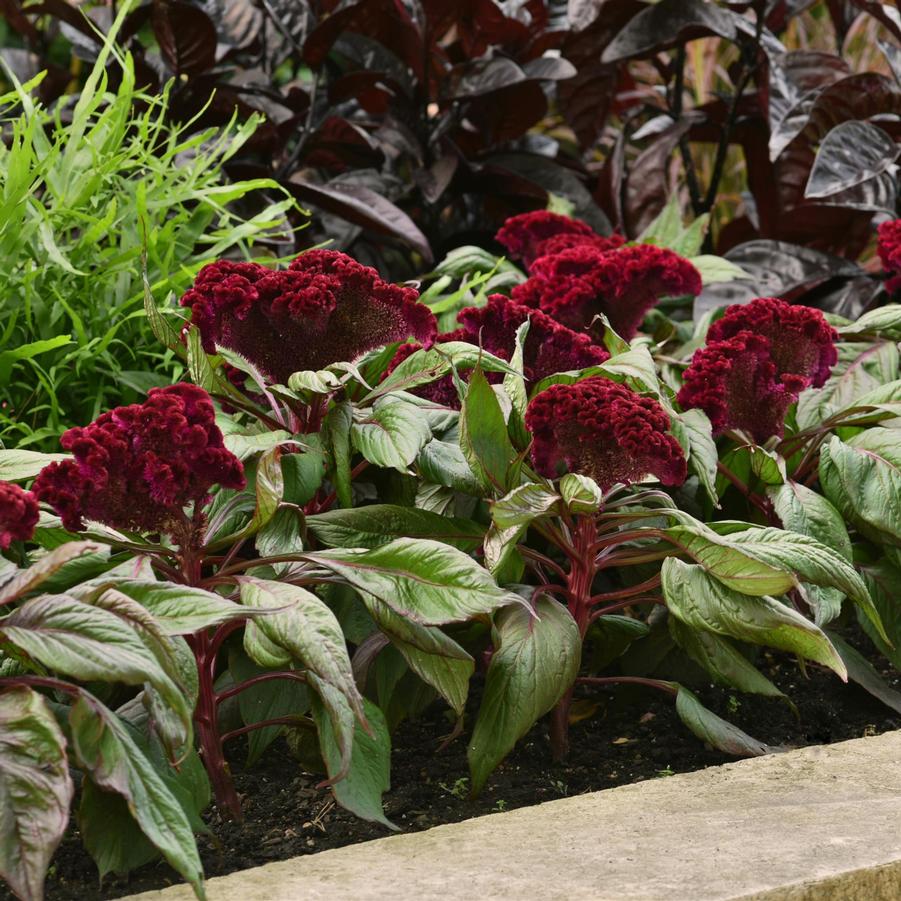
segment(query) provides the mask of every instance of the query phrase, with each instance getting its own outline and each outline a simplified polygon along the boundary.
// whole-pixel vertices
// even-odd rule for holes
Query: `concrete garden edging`
[[[209,901],[334,901],[372,899],[431,901],[505,899],[621,901],[839,901],[897,901],[901,896],[901,730],[879,736],[807,748],[573,797],[282,861],[208,880]],[[194,896],[186,885],[131,896],[127,901],[189,901]]]

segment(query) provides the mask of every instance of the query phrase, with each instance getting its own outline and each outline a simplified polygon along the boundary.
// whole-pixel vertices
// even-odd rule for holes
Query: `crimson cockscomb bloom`
[[[574,332],[539,311],[515,303],[502,295],[491,295],[485,307],[473,307],[462,310],[457,317],[461,327],[453,332],[439,336],[438,342],[462,341],[480,346],[490,353],[506,361],[510,360],[515,350],[517,329],[529,319],[530,325],[523,348],[523,369],[526,380],[534,382],[554,373],[580,369],[599,364],[609,359],[609,352],[593,343],[587,335]],[[417,388],[413,392],[448,407],[460,408],[460,400],[451,374]],[[388,369],[386,376],[422,345],[406,344],[399,348]],[[503,375],[488,372],[489,381],[500,381]]]
[[[625,238],[618,234],[607,236],[592,234],[588,235],[580,233],[562,233],[553,236],[540,244],[540,254],[534,258],[529,268],[530,273],[541,258],[553,256],[574,247],[584,246],[592,248],[599,252],[604,252],[619,249],[625,242]]]
[[[545,476],[554,477],[564,468],[592,477],[604,491],[619,483],[631,483],[652,474],[666,485],[680,485],[687,476],[686,460],[680,444],[669,432],[670,417],[657,401],[604,378],[594,377],[570,385],[556,384],[535,396],[528,405],[525,422],[533,437],[532,456],[536,469]]]
[[[216,424],[213,404],[205,391],[191,384],[179,384],[150,391],[145,402],[113,409],[85,427],[69,429],[61,438],[62,447],[73,454],[73,459],[48,465],[36,478],[33,489],[38,499],[50,505],[61,516],[64,526],[71,531],[83,530],[86,518],[120,529],[153,532],[175,532],[186,523],[184,507],[189,504],[203,504],[214,484],[241,490],[245,485],[242,463],[224,446],[222,434]]]
[[[539,210],[516,215],[507,219],[494,238],[506,249],[512,258],[520,260],[528,267],[536,259],[545,253],[544,246],[547,241],[560,235],[581,236],[589,239],[598,237],[591,227],[579,220],[545,210]]]
[[[31,538],[39,518],[39,509],[37,500],[32,492],[27,491],[12,483],[0,481],[0,549],[7,550],[13,540],[27,541]]]
[[[886,289],[889,294],[901,293],[901,219],[896,219],[881,224],[877,230],[878,243],[877,247],[879,256],[884,269],[890,276],[886,284]]]
[[[750,435],[756,443],[762,443],[771,436],[783,436],[786,410],[810,383],[809,377],[791,373],[780,374],[771,354],[772,345],[768,338],[746,330],[719,341],[714,342],[697,351],[683,377],[683,385],[676,398],[683,409],[700,408],[709,416],[715,436],[731,429],[739,429]]]
[[[527,320],[531,321],[523,348],[524,375],[530,381],[536,381],[554,373],[580,369],[602,363],[609,358],[609,352],[594,344],[586,334],[574,332],[543,312],[520,305],[502,295],[492,295],[485,306],[464,309],[458,316],[466,340],[479,345],[491,353],[506,360],[510,359],[514,351],[517,329]]]
[[[776,298],[758,298],[747,304],[730,306],[722,318],[711,325],[706,338],[708,345],[731,338],[743,331],[749,331],[767,339],[770,345],[769,352],[779,375],[791,374],[805,377],[813,387],[821,387],[829,377],[832,368],[839,358],[835,345],[838,335],[818,309],[790,304]]]
[[[699,272],[689,261],[670,250],[652,245],[637,245],[604,252],[583,244],[536,260],[527,281],[513,289],[512,297],[517,302],[540,309],[571,329],[581,331],[589,328],[597,315],[604,314],[616,332],[627,341],[634,337],[645,316],[664,296],[699,295],[702,286]]]
[[[412,337],[426,345],[433,342],[437,330],[435,318],[413,289],[384,282],[373,268],[361,265],[346,254],[328,250],[311,250],[294,259],[288,270],[275,271],[256,264],[221,261],[204,266],[180,304],[191,309],[191,320],[200,330],[205,350],[212,353],[217,345],[236,351],[259,368],[266,377],[284,384],[292,373],[303,370],[318,370],[336,362],[350,362],[373,348]]]

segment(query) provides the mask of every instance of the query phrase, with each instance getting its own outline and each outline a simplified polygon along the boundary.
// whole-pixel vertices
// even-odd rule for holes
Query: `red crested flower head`
[[[206,352],[213,352],[217,344],[243,355],[269,378],[284,384],[292,373],[303,370],[318,370],[338,361],[352,361],[373,348],[412,337],[425,344],[433,342],[437,330],[435,318],[413,289],[384,282],[373,268],[363,266],[345,254],[328,250],[311,250],[294,259],[288,270],[275,271],[256,264],[221,261],[204,266],[180,304],[191,309],[191,320],[200,330]]]
[[[535,260],[528,281],[513,288],[512,297],[517,302],[540,309],[571,329],[581,331],[589,328],[597,315],[605,314],[616,332],[627,341],[633,338],[645,316],[664,296],[697,295],[701,290],[701,276],[689,261],[667,249],[651,245],[637,245],[604,252],[588,245],[581,245]]]
[[[878,243],[877,247],[879,256],[885,271],[891,276],[886,283],[886,289],[889,294],[901,293],[901,218],[881,223],[877,231]]]
[[[786,374],[799,375],[809,380],[809,385],[820,387],[825,383],[838,358],[835,342],[839,335],[827,322],[821,311],[810,307],[790,304],[775,298],[758,298],[747,304],[730,306],[721,319],[711,325],[707,335],[707,345],[731,338],[743,331],[748,331],[768,339],[770,346],[769,352],[780,376]]]
[[[590,247],[600,252],[605,252],[618,249],[625,243],[625,239],[622,235],[616,234],[605,236],[595,234],[569,233],[559,233],[540,243],[540,254],[530,263],[529,272],[533,271],[533,267],[544,257],[550,257],[575,247],[583,246]]]
[[[0,481],[0,549],[7,550],[13,540],[25,541],[31,538],[39,518],[39,509],[37,500],[33,494],[12,483]]]
[[[670,424],[669,416],[657,401],[604,378],[594,377],[570,385],[556,384],[535,396],[527,408],[525,424],[533,436],[532,459],[538,472],[553,479],[564,468],[590,476],[606,491],[617,483],[632,483],[650,474],[666,485],[680,485],[687,476],[686,460],[680,444],[668,431]]]
[[[45,466],[32,487],[38,499],[50,505],[61,517],[65,527],[71,531],[83,530],[86,518],[120,529],[153,532],[171,532],[185,521],[184,506],[204,503],[213,484],[241,490],[245,484],[242,463],[224,446],[222,434],[215,423],[215,411],[208,394],[199,387],[185,383],[151,390],[143,403],[112,409],[86,427],[69,429],[61,438],[61,446],[72,453],[73,459]]]
[[[506,361],[511,360],[516,344],[516,332],[523,323],[530,319],[530,325],[523,348],[524,375],[528,381],[535,382],[554,373],[580,369],[599,364],[609,359],[609,353],[591,341],[589,337],[572,331],[541,312],[515,303],[502,295],[491,295],[483,308],[473,307],[462,310],[457,317],[462,328],[438,337],[439,342],[462,341],[482,347],[488,352]],[[460,407],[459,397],[450,373],[432,383],[412,389],[416,394],[455,409]],[[399,348],[388,369],[386,376],[422,345],[406,344]],[[489,381],[500,381],[503,375],[488,372]]]
[[[545,210],[539,210],[513,216],[507,219],[494,238],[504,247],[512,258],[522,260],[527,267],[537,258],[545,253],[544,245],[548,240],[561,235],[579,235],[590,239],[597,237],[591,227],[579,220]]]
[[[686,372],[677,399],[683,409],[700,408],[709,416],[715,436],[731,429],[739,429],[747,433],[759,444],[771,436],[783,436],[786,410],[810,383],[806,376],[790,373],[780,374],[771,354],[772,345],[768,338],[750,331],[742,331],[730,337],[710,344],[696,352]]]

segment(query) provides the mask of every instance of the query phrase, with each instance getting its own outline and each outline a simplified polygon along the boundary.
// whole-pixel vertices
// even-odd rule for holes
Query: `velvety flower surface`
[[[593,229],[584,222],[559,214],[544,210],[539,210],[516,215],[507,219],[494,238],[508,251],[511,257],[522,261],[528,267],[537,258],[545,254],[544,245],[548,240],[562,235],[581,236],[590,239],[597,237]]]
[[[25,541],[31,538],[39,518],[39,509],[37,500],[33,494],[12,483],[0,481],[0,549],[7,550],[13,540]]]
[[[725,339],[711,343],[696,352],[683,378],[683,386],[676,397],[683,409],[700,408],[709,416],[715,436],[731,429],[739,429],[747,433],[759,444],[771,436],[783,436],[786,410],[810,383],[809,377],[790,373],[780,374],[771,355],[771,342],[764,336],[745,330]]]
[[[562,233],[553,236],[540,244],[540,254],[536,256],[531,265],[532,267],[541,258],[555,255],[577,246],[586,246],[601,252],[619,249],[625,242],[625,238],[618,234],[603,236],[595,234],[569,233]]]
[[[616,332],[627,341],[634,337],[645,315],[664,297],[701,293],[701,276],[689,261],[667,249],[651,245],[637,245],[605,252],[587,245],[581,245],[535,260],[528,281],[513,288],[512,297],[517,302],[540,309],[571,329],[581,331],[589,328],[597,315],[604,314]]]
[[[707,335],[707,345],[731,338],[743,331],[749,331],[769,340],[769,351],[779,375],[790,374],[804,376],[813,387],[821,387],[826,381],[838,358],[835,342],[839,336],[818,309],[790,304],[775,298],[758,298],[747,304],[730,306],[721,319],[711,325]]]
[[[271,379],[283,383],[297,370],[318,370],[338,361],[351,361],[375,347],[412,337],[427,345],[433,341],[437,330],[434,315],[418,298],[416,290],[387,283],[370,267],[363,266],[342,252],[315,249],[299,256],[286,271],[275,271],[256,264],[221,261],[205,266],[180,304],[191,309],[191,320],[200,330],[206,351],[213,352],[217,344],[241,354]]]
[[[514,351],[517,330],[527,320],[531,320],[523,349],[524,375],[530,381],[537,381],[554,373],[586,368],[609,360],[609,352],[594,344],[586,334],[574,332],[539,310],[534,310],[508,299],[502,295],[492,295],[483,308],[465,308],[457,317],[466,336],[462,339],[481,346],[496,356],[509,361]]]
[[[439,342],[462,341],[482,347],[488,352],[506,361],[511,359],[515,349],[517,329],[527,320],[531,321],[523,348],[523,368],[526,379],[533,382],[555,373],[585,368],[602,363],[610,357],[605,349],[594,344],[587,335],[574,332],[539,311],[515,303],[499,293],[490,297],[484,307],[473,307],[462,310],[457,317],[461,327],[438,337]],[[461,404],[452,375],[448,374],[434,382],[414,388],[413,393],[458,410]],[[404,360],[421,347],[418,343],[408,343],[399,348],[386,373],[390,374]],[[496,373],[487,373],[488,381],[500,381],[503,375]],[[468,374],[464,371],[460,376],[465,380]]]
[[[146,402],[112,409],[86,427],[69,429],[61,438],[61,446],[72,454],[74,459],[48,465],[36,478],[33,489],[38,499],[50,505],[61,516],[64,526],[73,532],[83,529],[86,518],[120,529],[169,532],[184,520],[183,508],[190,503],[203,503],[213,485],[239,489],[246,485],[241,462],[225,448],[211,399],[201,388],[184,383],[168,387],[150,390]]]
[[[877,234],[878,238],[877,250],[884,269],[890,276],[886,284],[886,289],[889,294],[901,293],[901,219],[896,219],[880,224]]]
[[[533,437],[532,456],[536,469],[545,476],[556,477],[562,468],[590,476],[605,490],[618,483],[632,483],[652,473],[665,485],[681,485],[687,474],[686,460],[680,444],[668,431],[670,423],[669,416],[659,403],[624,386],[602,378],[590,378],[571,385],[554,385],[534,397],[527,408],[525,423]]]

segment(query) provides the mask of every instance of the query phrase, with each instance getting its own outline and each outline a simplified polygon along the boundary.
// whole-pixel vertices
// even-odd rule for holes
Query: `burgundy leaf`
[[[296,174],[289,177],[285,185],[299,200],[312,204],[328,212],[333,213],[371,232],[400,240],[421,254],[425,261],[430,263],[434,259],[427,239],[407,214],[386,198],[368,187],[337,182],[329,185],[316,185],[304,180],[300,175]]]
[[[154,0],[151,22],[163,59],[177,77],[183,75],[194,76],[209,70],[215,63],[217,36],[215,27],[209,17],[200,9],[178,0]]]

